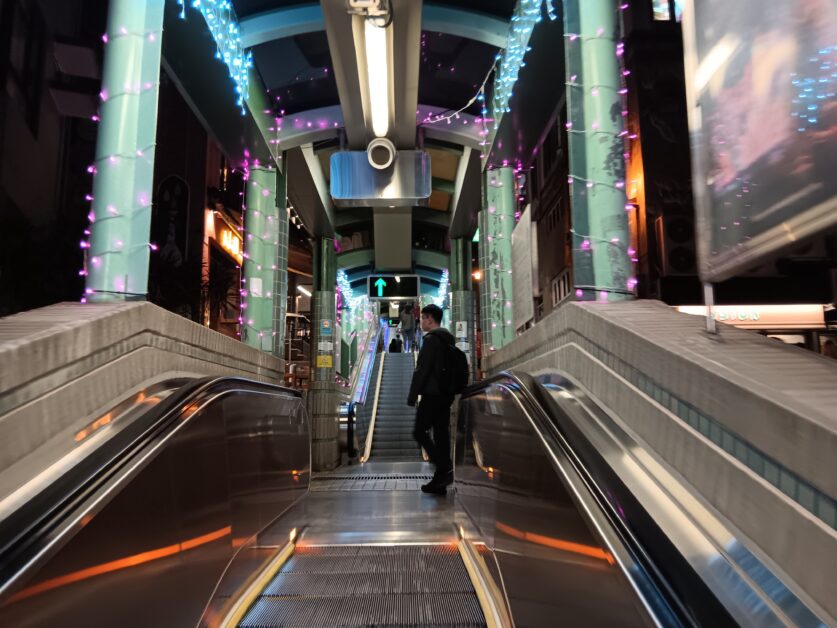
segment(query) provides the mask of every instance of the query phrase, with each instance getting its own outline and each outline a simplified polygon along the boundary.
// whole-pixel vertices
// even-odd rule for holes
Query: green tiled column
[[[254,168],[250,172],[246,185],[246,203],[244,249],[244,282],[242,294],[242,340],[248,345],[265,351],[274,352],[274,297],[279,217],[276,205],[276,171],[271,168]]]
[[[319,238],[315,243],[313,263],[314,279],[312,302],[312,316],[311,379],[308,404],[312,427],[312,470],[332,470],[340,463],[338,439],[339,432],[337,387],[334,381],[336,367],[334,345],[341,340],[335,333],[336,303],[336,257],[333,238]]]
[[[287,209],[287,173],[277,170],[276,177],[277,227],[274,291],[273,320],[274,348],[273,352],[276,357],[283,358],[285,341],[288,282],[288,253],[289,219]]]
[[[633,297],[635,285],[631,261],[627,253],[630,237],[626,212],[623,102],[621,93],[623,86],[620,63],[618,8],[612,0],[565,0],[565,43],[570,171],[570,182],[572,190],[573,256],[574,283],[577,297],[586,300],[620,300]]]
[[[111,0],[109,5],[100,109],[100,124],[97,138],[90,241],[81,245],[89,248],[86,266],[86,299],[97,302],[145,299],[147,294],[150,247],[151,208],[157,122],[158,90],[164,5],[164,0]]]
[[[501,348],[514,339],[512,273],[512,250],[511,235],[515,225],[514,214],[514,174],[512,168],[500,168],[485,172],[483,210],[479,213],[480,250],[480,265],[483,275],[481,290],[481,322],[483,351],[487,353]]]
[[[464,351],[473,370],[476,366],[475,353],[475,344],[474,295],[472,289],[472,279],[471,242],[470,238],[456,238],[451,241],[450,270],[451,292],[451,320],[450,331],[455,335],[457,346]]]

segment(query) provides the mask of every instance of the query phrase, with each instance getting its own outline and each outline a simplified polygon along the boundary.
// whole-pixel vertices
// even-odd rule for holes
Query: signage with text
[[[416,299],[419,295],[419,277],[416,275],[370,275],[367,280],[367,295],[371,300],[379,299],[383,300]]]
[[[713,308],[714,317],[717,321],[744,328],[769,330],[816,329],[825,327],[824,306],[817,304],[797,304],[792,305],[727,305],[717,306]],[[706,316],[707,310],[705,306],[677,306],[677,310],[682,313]]]

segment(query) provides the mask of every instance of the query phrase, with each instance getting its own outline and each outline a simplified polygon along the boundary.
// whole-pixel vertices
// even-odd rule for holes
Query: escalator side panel
[[[28,626],[80,625],[105,626],[195,625],[219,578],[236,549],[276,517],[308,488],[309,436],[304,409],[298,396],[239,390],[213,398],[204,407],[185,406],[176,424],[133,463],[117,474],[71,515],[79,519],[67,542],[13,594],[2,601],[0,620],[1,625]]]
[[[458,420],[455,470],[457,498],[469,513],[490,549],[494,550],[513,617],[518,625],[552,625],[559,617],[561,622],[572,625],[649,626],[653,621],[603,543],[579,511],[573,498],[558,477],[543,445],[508,387],[498,383],[466,396],[462,401]]]

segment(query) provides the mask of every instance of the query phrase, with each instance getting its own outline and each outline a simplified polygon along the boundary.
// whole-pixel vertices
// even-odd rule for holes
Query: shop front
[[[714,307],[714,316],[716,321],[745,329],[750,329],[772,338],[820,353],[827,354],[830,350],[829,342],[837,345],[837,326],[827,323],[827,314],[832,306],[818,304],[793,304],[789,305],[723,305]],[[674,309],[686,314],[707,316],[706,306],[678,306]]]
[[[230,337],[238,338],[240,333],[240,301],[241,269],[243,262],[243,240],[240,229],[236,222],[223,211],[206,209],[205,214],[204,246],[202,276],[203,292],[203,323],[212,329]]]

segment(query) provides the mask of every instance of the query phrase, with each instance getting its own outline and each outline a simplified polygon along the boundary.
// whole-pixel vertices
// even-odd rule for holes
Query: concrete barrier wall
[[[485,361],[489,373],[512,368],[530,372],[559,369],[571,375],[620,420],[623,425],[739,529],[831,615],[837,617],[837,531],[837,362],[747,331],[723,326],[718,337],[705,334],[701,318],[680,314],[657,302],[638,301],[615,304],[568,303]]]
[[[232,375],[273,383],[282,383],[284,368],[283,361],[149,303],[95,304],[64,303],[0,319],[0,474],[60,433],[84,425],[122,400],[152,384],[176,377],[218,375]]]

